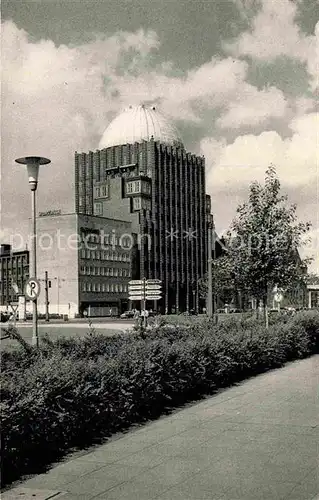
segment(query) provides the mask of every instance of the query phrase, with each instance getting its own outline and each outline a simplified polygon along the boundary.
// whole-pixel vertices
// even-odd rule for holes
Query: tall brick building
[[[199,310],[201,306],[198,290],[198,280],[206,273],[207,259],[207,216],[210,212],[210,198],[205,193],[205,159],[187,152],[174,126],[160,113],[153,107],[138,106],[129,108],[117,117],[106,130],[96,152],[75,153],[75,189],[76,213],[117,219],[131,223],[131,229],[137,243],[132,250],[134,265],[132,269],[132,278],[159,278],[163,283],[163,297],[158,304],[148,304],[149,308],[157,305],[162,313],[187,311],[191,309]]]

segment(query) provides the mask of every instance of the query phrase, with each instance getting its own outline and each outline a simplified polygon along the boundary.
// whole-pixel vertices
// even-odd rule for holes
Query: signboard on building
[[[53,216],[57,216],[62,214],[61,208],[57,210],[51,210],[44,212],[39,212],[39,217]]]

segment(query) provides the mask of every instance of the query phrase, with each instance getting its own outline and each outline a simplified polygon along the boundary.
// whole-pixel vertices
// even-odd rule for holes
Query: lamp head
[[[28,174],[29,183],[31,190],[31,191],[35,191],[37,188],[39,169],[39,165],[44,165],[50,163],[50,160],[46,158],[42,157],[34,156],[28,156],[30,157],[25,157],[19,158],[15,160],[17,163],[26,165]]]

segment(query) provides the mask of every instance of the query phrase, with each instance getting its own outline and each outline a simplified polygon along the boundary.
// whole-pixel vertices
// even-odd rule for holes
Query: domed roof
[[[99,149],[102,149],[117,145],[132,144],[136,142],[149,141],[153,135],[154,140],[169,145],[183,144],[176,128],[164,115],[157,111],[155,107],[145,107],[143,104],[138,106],[131,106],[116,117],[109,125],[106,129],[99,144]]]

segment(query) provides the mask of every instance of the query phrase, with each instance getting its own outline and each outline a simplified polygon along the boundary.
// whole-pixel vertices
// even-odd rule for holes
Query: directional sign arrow
[[[139,285],[129,285],[129,290],[139,290],[137,291],[143,290],[143,286]]]
[[[140,295],[132,295],[134,296],[129,296],[129,300],[143,300],[143,297]]]
[[[142,285],[144,284],[144,280],[131,280],[130,282],[129,280],[129,285]]]
[[[145,282],[148,284],[161,284],[161,280],[157,279],[149,279]]]
[[[146,285],[146,289],[147,291],[151,290],[158,291],[156,290],[161,290],[161,285]]]
[[[146,296],[146,300],[159,300],[163,297],[155,295],[153,296]]]

